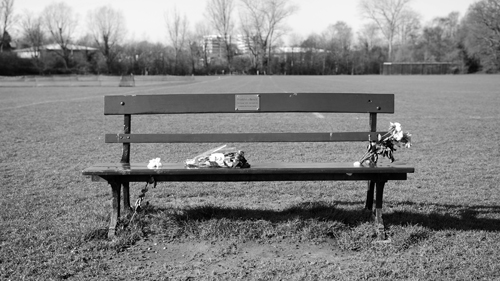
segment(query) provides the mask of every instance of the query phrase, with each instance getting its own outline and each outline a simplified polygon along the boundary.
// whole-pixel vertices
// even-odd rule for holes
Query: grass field
[[[194,82],[178,84],[158,84],[131,88],[105,87],[14,87],[0,87],[0,280],[364,280],[500,280],[500,76],[472,75],[468,76],[294,76],[197,77]],[[105,183],[94,183],[82,176],[81,171],[94,163],[119,161],[121,145],[104,144],[104,134],[120,131],[122,117],[103,117],[103,95],[112,94],[213,93],[221,92],[359,92],[392,93],[396,94],[396,114],[379,116],[379,131],[396,121],[413,134],[413,148],[396,151],[397,160],[414,165],[416,170],[407,181],[387,183],[385,193],[384,218],[390,243],[378,243],[369,217],[362,211],[366,184],[358,182],[187,183],[161,184],[145,197],[150,203],[113,242],[106,239],[109,211],[110,189]],[[133,119],[132,132],[177,132],[300,131],[363,130],[368,124],[366,115],[307,114],[243,115],[181,115]],[[249,161],[355,161],[364,151],[365,143],[345,144],[306,143],[302,144],[239,144]],[[144,162],[159,156],[164,161],[181,161],[217,145],[190,144],[132,145],[132,162]],[[133,201],[143,184],[131,189]]]

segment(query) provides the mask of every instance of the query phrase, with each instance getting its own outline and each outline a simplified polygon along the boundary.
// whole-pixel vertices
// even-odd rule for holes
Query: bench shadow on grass
[[[335,202],[316,201],[312,202],[303,202],[281,210],[235,207],[229,207],[218,205],[204,205],[178,209],[177,211],[172,214],[172,209],[168,207],[161,207],[149,206],[145,212],[151,214],[167,214],[177,221],[206,221],[214,219],[224,219],[238,221],[256,221],[260,220],[267,221],[271,223],[281,223],[297,219],[302,220],[307,220],[312,219],[320,221],[334,221],[349,225],[357,225],[371,220],[371,214],[363,210],[364,202]],[[348,207],[341,207],[343,205]]]
[[[336,201],[330,202],[317,201],[313,202],[304,202],[282,210],[256,209],[207,205],[193,207],[184,209],[180,212],[173,215],[176,221],[187,221],[191,220],[202,221],[214,219],[225,219],[237,221],[251,221],[262,220],[274,223],[284,222],[296,219],[305,220],[313,219],[319,221],[334,221],[351,226],[355,226],[372,220],[371,213],[363,209],[365,202],[344,202]],[[459,205],[425,204],[410,202],[398,203],[398,209],[405,209],[402,211],[398,210],[386,211],[383,217],[386,226],[395,225],[407,226],[412,225],[419,225],[434,230],[466,230],[500,231],[500,210],[500,206],[469,206]],[[152,207],[145,212],[150,213],[169,213],[170,208]],[[434,211],[421,211],[429,207]]]
[[[403,211],[395,210],[384,215],[384,222],[388,225],[418,225],[435,230],[487,231],[500,231],[500,206],[473,206],[446,204],[425,204],[410,202],[406,202],[398,203],[398,208],[404,209]]]

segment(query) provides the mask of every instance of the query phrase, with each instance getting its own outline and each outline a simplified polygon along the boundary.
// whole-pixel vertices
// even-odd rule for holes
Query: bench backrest
[[[130,159],[130,143],[210,143],[233,142],[334,142],[367,141],[369,136],[374,139],[379,132],[376,132],[378,113],[394,113],[394,94],[326,93],[263,93],[239,94],[182,94],[150,95],[104,96],[104,115],[124,115],[124,127],[123,134],[106,134],[105,139],[106,143],[124,143],[122,161],[127,164]],[[131,134],[131,115],[161,114],[197,114],[220,113],[278,113],[281,112],[307,112],[330,113],[369,113],[369,123],[365,132],[288,133],[264,133],[230,134],[226,133],[212,134]]]

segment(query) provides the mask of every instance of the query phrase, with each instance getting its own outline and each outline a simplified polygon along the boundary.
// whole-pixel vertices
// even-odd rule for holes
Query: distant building
[[[300,53],[305,53],[310,51],[316,53],[322,53],[326,51],[323,49],[311,48],[295,47],[285,46],[283,47],[278,47],[275,49],[275,53],[277,54],[281,54]]]
[[[274,49],[273,56],[276,57],[286,60],[290,58],[297,58],[304,59],[304,55],[319,54],[325,53],[327,52],[323,49],[315,48],[293,47],[287,46],[283,46],[285,47],[278,47]]]
[[[209,57],[213,58],[220,57],[225,57],[226,55],[226,50],[224,40],[222,36],[218,35],[205,35],[207,36],[203,36],[203,43],[202,45],[204,49],[207,53]]]
[[[238,51],[238,54],[247,54],[250,52],[249,48],[251,45],[251,41],[249,37],[244,35],[236,35],[235,37],[234,35],[234,40],[233,44],[237,47]]]
[[[220,35],[205,35],[201,44],[207,53],[209,60],[217,58],[225,58],[227,51],[225,44],[224,37]],[[234,55],[245,55],[250,53],[250,48],[253,43],[250,37],[241,34],[239,35],[230,36],[229,41],[233,47]],[[314,53],[323,53],[327,52],[324,49],[314,48],[294,47],[286,46],[284,47],[277,47],[273,49],[273,55],[276,57],[283,57],[285,58],[290,55],[297,54],[304,54],[309,52]]]
[[[45,45],[38,48],[34,48],[34,47],[22,49],[12,51],[17,54],[18,57],[23,58],[38,58],[42,56],[47,53],[54,53],[62,50],[60,44],[48,44],[50,45]],[[81,54],[85,54],[91,52],[95,52],[99,49],[90,47],[75,45],[69,44],[65,47],[71,52],[71,55]]]
[[[226,57],[227,51],[225,44],[224,36],[219,35],[207,35],[203,37],[202,47],[203,45],[204,49],[211,58]],[[236,35],[230,36],[228,42],[233,46],[233,50],[235,55],[239,55],[248,54],[249,52],[250,41],[247,36],[241,35]]]

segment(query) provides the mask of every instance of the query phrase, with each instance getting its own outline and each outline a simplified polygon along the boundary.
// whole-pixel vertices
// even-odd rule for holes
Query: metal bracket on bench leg
[[[382,240],[386,240],[384,223],[383,221],[382,214],[383,213],[381,208],[376,208],[375,211],[375,222],[378,239]]]

